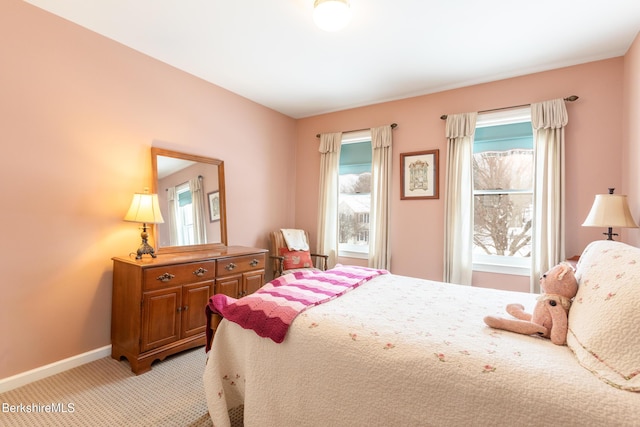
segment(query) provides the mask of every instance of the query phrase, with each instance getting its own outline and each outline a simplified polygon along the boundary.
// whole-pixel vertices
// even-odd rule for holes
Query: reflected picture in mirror
[[[195,250],[226,245],[226,218],[224,218],[224,179],[223,164],[221,160],[197,156],[152,147],[152,161],[155,188],[165,222],[156,226],[155,238],[159,252],[174,252],[180,250]]]
[[[208,192],[209,212],[210,218],[210,222],[220,221],[220,210],[219,191],[214,191],[209,193]]]

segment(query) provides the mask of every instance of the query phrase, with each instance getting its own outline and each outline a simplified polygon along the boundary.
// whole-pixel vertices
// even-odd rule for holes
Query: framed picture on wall
[[[404,153],[400,153],[401,187],[401,200],[435,199],[439,199],[438,167],[439,169],[439,150],[433,150]]]
[[[209,193],[208,194],[208,199],[210,218],[210,222],[220,221],[220,204],[219,191],[214,191]]]

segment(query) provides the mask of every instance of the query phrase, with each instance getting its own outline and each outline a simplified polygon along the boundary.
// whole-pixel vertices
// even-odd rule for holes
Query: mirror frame
[[[158,186],[157,156],[161,156],[176,158],[214,165],[218,167],[218,177],[220,200],[220,216],[221,242],[194,245],[172,246],[160,247],[158,243],[158,231],[156,223],[153,227],[154,245],[157,254],[173,253],[190,251],[211,250],[217,250],[224,249],[227,245],[226,191],[225,184],[224,163],[222,160],[184,153],[155,147],[151,147],[152,183],[152,192],[157,194]]]

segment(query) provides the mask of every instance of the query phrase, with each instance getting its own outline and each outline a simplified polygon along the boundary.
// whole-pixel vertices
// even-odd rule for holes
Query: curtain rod
[[[516,108],[525,107],[532,105],[530,104],[521,104],[523,105],[518,105],[514,106],[498,108],[479,111],[477,112],[480,113],[484,113],[498,111]],[[574,95],[564,98],[564,101],[571,102],[573,102],[580,98],[579,97],[575,95]],[[446,120],[448,116],[446,114],[439,117],[443,120]]]
[[[365,129],[360,129],[347,131],[343,131],[343,133],[355,132],[368,130],[371,128],[363,128]],[[389,126],[393,129],[394,129],[398,126],[397,123],[393,123]],[[316,137],[319,138],[320,138],[321,134],[317,134]]]

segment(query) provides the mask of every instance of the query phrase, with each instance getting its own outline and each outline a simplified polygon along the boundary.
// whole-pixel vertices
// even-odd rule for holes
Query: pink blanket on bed
[[[217,312],[225,318],[238,324],[244,328],[254,330],[260,337],[267,337],[280,344],[284,339],[289,327],[297,315],[308,308],[325,302],[337,297],[379,275],[388,273],[387,271],[355,266],[340,266],[324,272],[312,271],[300,271],[284,275],[266,284],[256,292],[240,299],[236,299],[222,294],[217,294],[211,297],[206,312]]]

